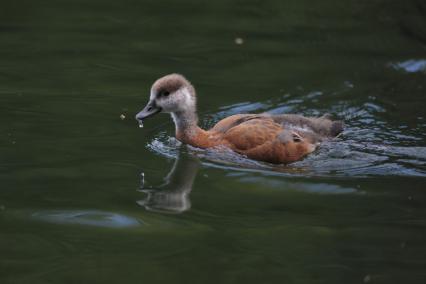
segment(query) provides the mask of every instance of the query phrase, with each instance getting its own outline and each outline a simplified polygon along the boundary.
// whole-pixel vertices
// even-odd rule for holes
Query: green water
[[[423,0],[397,1],[149,1],[52,1],[20,1],[3,1],[0,5],[0,283],[377,283],[426,283],[426,5]],[[146,104],[150,86],[155,79],[170,72],[180,72],[193,82],[198,92],[200,123],[206,127],[228,115],[243,112],[298,113],[316,116],[328,111],[347,123],[343,137],[327,143],[305,160],[286,167],[255,163],[244,158],[184,147],[174,140],[171,120],[166,114],[147,120],[143,129],[139,129],[133,117]]]

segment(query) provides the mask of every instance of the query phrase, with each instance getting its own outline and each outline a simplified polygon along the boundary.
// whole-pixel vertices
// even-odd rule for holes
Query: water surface
[[[9,283],[340,283],[425,283],[426,279],[426,178],[426,11],[424,1],[282,1],[97,1],[22,1],[0,3],[0,283]],[[326,143],[308,158],[288,166],[277,166],[251,161],[235,154],[203,151],[182,145],[173,138],[173,125],[168,115],[157,115],[140,130],[132,117],[146,103],[150,86],[155,79],[170,72],[181,72],[193,82],[198,92],[200,124],[207,128],[222,118],[237,113],[297,113],[316,116],[328,112],[345,121],[347,127],[342,136]]]

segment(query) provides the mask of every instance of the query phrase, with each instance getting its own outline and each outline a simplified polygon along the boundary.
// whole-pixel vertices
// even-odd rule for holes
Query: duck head
[[[158,113],[171,113],[175,121],[179,118],[181,119],[187,117],[196,117],[196,97],[194,88],[190,82],[184,77],[178,74],[171,74],[163,77],[154,82],[151,88],[149,101],[142,111],[137,114],[135,118],[141,123],[147,118],[153,116]]]

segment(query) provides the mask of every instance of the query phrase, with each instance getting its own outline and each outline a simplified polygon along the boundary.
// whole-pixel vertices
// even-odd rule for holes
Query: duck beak
[[[161,107],[158,107],[155,102],[156,101],[151,101],[150,100],[143,110],[138,113],[135,117],[137,121],[141,122],[145,119],[154,115],[162,111]]]

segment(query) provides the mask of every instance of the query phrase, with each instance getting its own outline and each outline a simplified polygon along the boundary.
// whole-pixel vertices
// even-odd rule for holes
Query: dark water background
[[[321,1],[65,1],[19,1],[0,2],[0,283],[426,283],[426,4],[423,0]],[[180,145],[173,138],[173,126],[168,116],[160,115],[138,128],[133,116],[146,102],[150,86],[155,79],[170,72],[178,72],[187,76],[198,89],[200,122],[205,128],[227,115],[243,112],[298,113],[315,116],[328,111],[346,122],[347,128],[340,138],[325,144],[311,156],[290,166],[273,166],[250,161],[232,154],[198,150]]]

